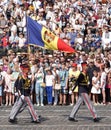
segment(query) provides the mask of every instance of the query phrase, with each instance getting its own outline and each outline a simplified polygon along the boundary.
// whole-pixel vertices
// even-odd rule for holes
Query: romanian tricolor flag
[[[75,50],[62,40],[49,30],[35,21],[29,17],[27,17],[27,32],[28,36],[27,39],[28,37],[27,41],[28,39],[28,44],[32,44],[42,47],[46,49],[52,50],[56,50],[65,52],[70,53],[74,53],[75,51]]]

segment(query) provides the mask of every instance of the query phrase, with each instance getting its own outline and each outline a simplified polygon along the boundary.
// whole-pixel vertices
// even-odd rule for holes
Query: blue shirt
[[[68,71],[64,69],[65,70],[61,70],[59,71],[60,81],[61,86],[66,86],[66,81],[68,77]]]

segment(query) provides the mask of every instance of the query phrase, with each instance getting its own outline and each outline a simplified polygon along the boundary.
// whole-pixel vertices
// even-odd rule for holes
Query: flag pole
[[[28,60],[30,55],[31,51],[31,48],[29,42],[29,34],[30,36],[29,31],[27,25],[28,27],[27,23],[28,23],[27,13],[25,11],[26,23],[26,27],[27,33],[26,38],[27,36],[26,40],[27,38],[28,49],[27,47],[28,56]]]

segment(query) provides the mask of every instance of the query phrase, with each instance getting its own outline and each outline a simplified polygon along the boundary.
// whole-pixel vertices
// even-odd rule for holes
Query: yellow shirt
[[[71,68],[69,71],[69,77],[72,77],[73,76],[77,79],[80,73],[80,71],[79,70],[75,71],[74,72]]]
[[[71,68],[69,71],[69,79],[71,77],[75,77],[77,79],[80,73],[80,71],[79,70],[75,71],[74,72]],[[77,86],[74,90],[74,92],[78,92],[78,88]],[[71,84],[71,87],[69,83],[70,90],[72,86]]]

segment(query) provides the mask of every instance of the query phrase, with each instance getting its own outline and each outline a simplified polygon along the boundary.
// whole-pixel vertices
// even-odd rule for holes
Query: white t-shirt
[[[12,25],[11,30],[11,35],[13,35],[13,32],[17,32],[17,26],[16,25]]]
[[[23,47],[25,45],[26,39],[24,38],[19,38],[19,42],[18,46],[21,47]]]
[[[33,1],[34,10],[39,9],[39,7],[41,4],[42,3],[38,0],[39,1]]]
[[[100,94],[101,93],[100,89],[96,89],[100,87],[100,81],[98,80],[97,82],[97,77],[93,76],[92,81],[94,81],[94,85],[92,86],[91,93],[96,94]]]
[[[53,84],[54,76],[52,75],[46,75],[46,86],[53,86]]]
[[[7,72],[4,78],[5,80],[5,87],[4,91],[8,92],[12,92],[12,87],[11,74],[7,74]]]

